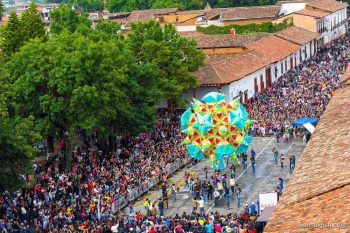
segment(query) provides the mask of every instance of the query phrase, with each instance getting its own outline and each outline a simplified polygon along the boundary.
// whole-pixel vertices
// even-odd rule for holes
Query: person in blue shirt
[[[257,199],[256,204],[256,208],[258,213],[260,213],[260,205],[259,207],[260,202],[259,199]]]
[[[171,227],[171,221],[168,217],[165,221],[165,224],[168,229],[169,231]]]
[[[256,211],[256,206],[254,202],[253,201],[249,207],[249,211],[251,215],[254,215]]]
[[[237,192],[237,206],[240,207],[241,199],[240,194],[241,193]]]
[[[255,149],[251,149],[251,153],[250,151],[252,157],[254,157],[255,159],[256,153],[254,150]]]
[[[283,179],[281,178],[279,178],[279,184],[278,184],[280,191],[280,195],[282,195],[284,186],[283,183]]]
[[[214,232],[214,228],[213,223],[208,223],[210,224],[206,224],[206,232],[209,233],[213,233]]]
[[[255,170],[255,157],[253,156],[252,155],[250,159],[251,161],[251,165],[253,169],[254,172]]]
[[[164,214],[164,205],[163,198],[161,199],[160,200],[158,204],[159,212],[160,216],[163,216]]]

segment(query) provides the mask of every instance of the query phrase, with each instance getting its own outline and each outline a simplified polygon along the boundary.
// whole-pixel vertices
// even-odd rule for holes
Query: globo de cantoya
[[[230,104],[225,102],[226,95],[216,92],[207,93],[202,99],[203,102],[193,98],[192,106],[187,109],[181,116],[181,131],[187,135],[183,142],[186,146],[187,151],[193,158],[201,160],[209,159],[212,166],[216,170],[225,168],[226,164],[225,159],[238,160],[238,156],[247,150],[253,137],[246,134],[252,122],[248,118],[248,113],[238,99],[234,99]]]

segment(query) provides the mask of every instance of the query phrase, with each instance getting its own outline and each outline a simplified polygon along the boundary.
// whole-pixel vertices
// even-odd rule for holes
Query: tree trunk
[[[47,138],[47,152],[50,153],[54,153],[54,139],[50,134]]]

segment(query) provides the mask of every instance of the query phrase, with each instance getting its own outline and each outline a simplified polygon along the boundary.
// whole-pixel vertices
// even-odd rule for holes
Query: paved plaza
[[[290,178],[289,167],[289,154],[295,154],[297,162],[305,147],[300,140],[293,140],[290,142],[283,142],[277,143],[275,139],[271,137],[254,137],[248,151],[252,148],[256,151],[256,167],[255,172],[249,164],[246,170],[242,170],[242,166],[236,166],[236,182],[241,189],[241,206],[239,210],[237,203],[236,196],[231,196],[230,204],[229,208],[225,205],[225,201],[223,197],[220,199],[220,203],[218,207],[214,207],[212,200],[205,204],[205,210],[207,213],[217,211],[224,214],[237,211],[241,211],[245,202],[249,203],[258,199],[259,193],[264,193],[274,191],[280,177],[285,180],[285,185]],[[191,167],[182,169],[169,178],[167,184],[169,189],[173,183],[180,187],[180,191],[177,195],[177,202],[169,201],[169,208],[165,210],[165,215],[170,216],[170,215],[181,214],[184,212],[189,213],[192,211],[192,198],[191,194],[188,190],[188,188],[184,188],[184,174],[186,170],[195,178],[205,180],[205,174],[204,170],[205,166],[210,167],[208,177],[210,178],[214,171],[210,166],[208,161],[202,161]],[[144,212],[143,203],[147,197],[154,203],[162,196],[162,191],[159,189],[149,192],[136,202],[134,207],[136,211],[140,210]],[[279,152],[285,155],[284,169],[280,167],[280,163],[275,163],[272,150],[275,146]],[[230,174],[229,169],[231,161],[224,171],[229,176]],[[126,207],[123,212],[128,215],[129,211]],[[250,152],[248,154],[248,161],[250,157]]]

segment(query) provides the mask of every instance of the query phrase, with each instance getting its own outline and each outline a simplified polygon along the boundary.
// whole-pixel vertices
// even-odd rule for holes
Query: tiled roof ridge
[[[337,190],[345,187],[346,186],[350,186],[350,180],[349,182],[335,187],[324,191],[308,197],[303,198],[297,201],[286,203],[282,203],[284,208],[298,204],[321,196],[326,194]]]

